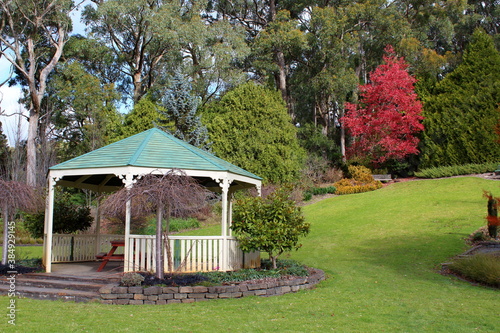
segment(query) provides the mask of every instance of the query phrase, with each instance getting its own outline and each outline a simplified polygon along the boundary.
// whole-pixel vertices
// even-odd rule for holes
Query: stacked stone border
[[[239,298],[247,296],[267,296],[280,295],[314,287],[321,281],[325,279],[324,271],[314,268],[308,277],[299,277],[288,279],[280,279],[272,282],[252,283],[243,283],[235,285],[228,285],[208,287],[200,286],[166,287],[157,286],[143,287],[122,287],[114,285],[106,285],[100,289],[101,303],[108,304],[128,305],[151,304],[190,303],[200,301],[206,301],[212,299],[216,299]]]

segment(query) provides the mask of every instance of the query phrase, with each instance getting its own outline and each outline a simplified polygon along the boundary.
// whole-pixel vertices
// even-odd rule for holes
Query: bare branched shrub
[[[131,205],[132,211],[132,215],[143,215],[152,213],[156,213],[157,217],[157,230],[156,234],[157,248],[157,263],[157,278],[163,278],[163,270],[158,268],[163,267],[162,234],[168,239],[169,225],[169,218],[172,216],[181,216],[197,212],[206,204],[207,199],[211,196],[211,192],[202,186],[194,179],[188,176],[181,170],[174,169],[164,174],[147,174],[138,179],[136,183],[129,188],[124,188],[109,196],[102,205],[103,213],[109,216],[123,216],[127,201],[135,202]],[[167,222],[164,231],[162,225],[163,215]],[[171,272],[172,264],[168,255],[169,259],[168,267]],[[168,241],[166,241],[167,252],[169,254]]]
[[[23,183],[15,181],[6,181],[0,178],[0,209],[2,210],[3,226],[3,243],[4,245],[2,251],[2,263],[6,264],[7,260],[9,237],[9,220],[16,212],[19,209],[27,211],[34,211],[40,208],[42,201],[34,188]]]
[[[323,181],[326,183],[334,183],[340,180],[345,176],[343,176],[343,172],[341,169],[333,167],[331,167],[327,169],[323,177]]]

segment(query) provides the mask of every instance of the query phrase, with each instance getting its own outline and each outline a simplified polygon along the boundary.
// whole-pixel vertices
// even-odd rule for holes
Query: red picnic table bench
[[[101,272],[110,260],[115,260],[124,261],[124,254],[114,254],[118,247],[124,247],[125,243],[124,240],[115,240],[110,242],[112,247],[108,253],[99,253],[96,257],[97,259],[102,260],[103,260],[101,264],[97,270],[97,272]]]

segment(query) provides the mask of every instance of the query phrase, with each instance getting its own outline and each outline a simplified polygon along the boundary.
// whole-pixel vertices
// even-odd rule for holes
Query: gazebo
[[[110,250],[111,241],[122,240],[123,248],[124,272],[133,271],[156,271],[155,262],[155,236],[130,234],[131,202],[127,202],[124,235],[108,235],[100,233],[101,225],[99,205],[97,205],[95,234],[53,234],[54,191],[56,186],[93,190],[97,193],[112,192],[124,186],[129,187],[142,175],[154,172],[164,174],[174,169],[182,170],[186,175],[194,178],[201,184],[210,190],[221,194],[222,208],[221,236],[169,236],[172,260],[175,264],[176,271],[181,272],[218,270],[227,271],[247,267],[256,267],[260,262],[259,253],[243,253],[239,248],[236,239],[232,237],[230,227],[232,194],[237,190],[255,187],[260,194],[262,178],[193,146],[159,129],[153,128],[57,165],[49,169],[47,182],[48,190],[44,230],[44,246],[43,261],[47,272],[51,272],[53,263],[95,261],[98,254]]]

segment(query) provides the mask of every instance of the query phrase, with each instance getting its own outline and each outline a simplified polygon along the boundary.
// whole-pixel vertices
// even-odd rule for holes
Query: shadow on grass
[[[362,261],[367,265],[371,265],[374,270],[388,269],[407,278],[422,279],[429,280],[436,276],[441,268],[441,264],[448,261],[451,258],[465,251],[466,246],[463,240],[467,235],[461,233],[459,238],[456,234],[433,234],[429,233],[407,238],[389,236],[384,238],[370,239],[363,243],[359,246],[355,246],[350,249],[354,257]]]

